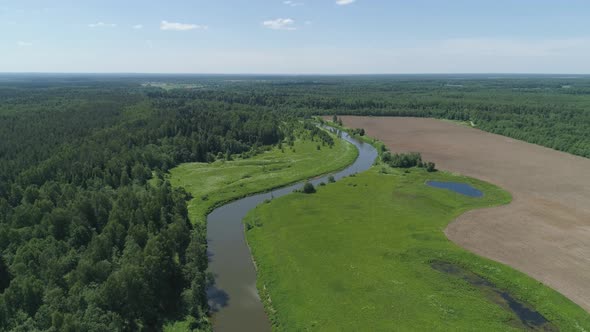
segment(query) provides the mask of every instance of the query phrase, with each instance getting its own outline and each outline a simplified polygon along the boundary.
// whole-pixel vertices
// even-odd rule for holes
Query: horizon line
[[[557,75],[580,76],[590,76],[590,73],[545,72],[442,72],[438,73],[434,72],[398,73],[262,73],[246,72],[224,73],[214,72],[210,73],[188,72],[89,72],[76,71],[70,72],[34,71],[0,71],[0,75],[170,75],[215,76],[229,76],[233,75],[240,76],[395,76],[418,75]]]

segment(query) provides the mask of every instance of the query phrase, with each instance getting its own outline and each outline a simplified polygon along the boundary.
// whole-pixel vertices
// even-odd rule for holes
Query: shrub
[[[434,162],[427,162],[425,167],[428,172],[434,172],[436,171],[435,164]]]
[[[352,130],[353,135],[355,135],[364,136],[365,134],[365,130],[362,128],[357,128]]]
[[[303,193],[310,194],[315,193],[316,191],[316,190],[312,183],[308,182],[306,182],[303,187]]]
[[[328,178],[328,182],[331,183],[332,183],[336,182],[334,176],[330,175]]]
[[[403,153],[399,154],[395,154],[391,155],[391,160],[388,162],[390,166],[397,168],[409,168],[419,166],[421,165],[422,161],[420,153]]]
[[[410,168],[414,167],[425,168],[428,172],[432,172],[436,171],[434,162],[427,162],[423,161],[420,153],[400,153],[392,154],[388,152],[383,152],[381,157],[382,161],[392,167],[397,168]]]
[[[384,162],[389,164],[392,160],[392,156],[390,152],[386,151],[384,151],[381,158],[383,162]]]

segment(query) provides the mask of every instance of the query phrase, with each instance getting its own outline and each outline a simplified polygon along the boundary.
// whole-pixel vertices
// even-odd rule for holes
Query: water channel
[[[286,195],[303,186],[305,181],[269,192],[253,195],[224,205],[214,210],[207,218],[208,226],[207,232],[209,263],[209,269],[215,278],[215,283],[208,288],[207,294],[212,313],[212,322],[214,331],[271,331],[271,326],[256,288],[256,270],[244,234],[243,219],[249,211],[266,200]],[[357,159],[352,165],[338,172],[331,174],[336,180],[369,169],[373,164],[378,154],[375,148],[350,136],[342,131],[339,136],[343,139],[355,145],[359,152]],[[316,186],[322,182],[328,183],[329,174],[309,181]]]

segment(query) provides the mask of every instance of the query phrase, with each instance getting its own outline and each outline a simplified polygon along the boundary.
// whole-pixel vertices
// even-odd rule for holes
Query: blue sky
[[[206,0],[0,0],[0,72],[115,72],[194,73],[353,74],[364,73],[590,73],[590,1],[500,0]]]

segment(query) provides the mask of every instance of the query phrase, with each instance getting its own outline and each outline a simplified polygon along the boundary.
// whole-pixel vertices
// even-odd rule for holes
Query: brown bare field
[[[487,181],[502,187],[513,194],[513,202],[505,206],[468,212],[449,225],[445,232],[448,238],[459,245],[475,253],[514,267],[560,292],[590,312],[590,159],[580,157],[445,121],[417,118],[356,117],[342,117],[344,125],[354,128],[364,128],[370,136],[380,139],[394,152],[421,152],[425,160],[434,161],[439,169],[455,172]]]

